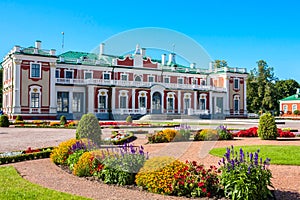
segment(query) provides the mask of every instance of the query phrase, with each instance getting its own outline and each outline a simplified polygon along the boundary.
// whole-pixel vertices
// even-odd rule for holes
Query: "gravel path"
[[[132,190],[120,187],[103,184],[83,178],[76,177],[65,172],[58,167],[51,163],[49,159],[42,159],[12,164],[25,179],[37,184],[60,191],[88,197],[95,199],[184,199],[184,198],[165,196],[149,193],[137,190]],[[149,144],[145,145],[146,142],[145,135],[137,135],[138,139],[133,143],[136,145],[144,145],[145,150],[149,152],[151,156],[166,155],[173,156],[182,160],[195,160],[207,166],[212,165],[217,165],[219,158],[209,155],[208,151],[215,147],[226,147],[232,145],[236,146],[241,145],[257,145],[262,144],[271,145],[296,145],[300,147],[300,140],[288,141],[263,141],[257,138],[250,138],[231,141],[205,142],[183,142],[164,144]],[[0,128],[0,142],[1,140],[0,152],[24,149],[30,146],[34,148],[39,147],[56,146],[62,141],[75,137],[75,130],[57,129],[44,129]],[[272,182],[277,191],[275,192],[277,199],[300,199],[300,166],[291,166],[271,165],[270,168],[272,171],[273,177]],[[108,129],[103,131],[104,136],[109,135],[111,130]]]

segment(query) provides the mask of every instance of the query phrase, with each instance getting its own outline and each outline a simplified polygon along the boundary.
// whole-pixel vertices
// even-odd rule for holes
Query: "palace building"
[[[25,119],[58,119],[62,114],[69,119],[79,119],[84,113],[93,113],[101,120],[125,119],[129,114],[136,118],[149,114],[192,116],[203,118],[245,117],[247,113],[246,108],[246,82],[247,74],[246,69],[226,67],[216,68],[212,62],[206,69],[197,68],[194,63],[189,66],[183,66],[176,63],[175,52],[169,55],[163,54],[160,61],[146,56],[146,49],[137,46],[135,51],[132,55],[120,56],[115,56],[104,53],[104,44],[100,44],[99,53],[90,53],[69,51],[56,56],[55,49],[47,50],[41,49],[41,41],[36,41],[34,47],[25,47],[15,46],[4,58],[2,63],[3,71],[3,110],[12,120],[19,114]]]

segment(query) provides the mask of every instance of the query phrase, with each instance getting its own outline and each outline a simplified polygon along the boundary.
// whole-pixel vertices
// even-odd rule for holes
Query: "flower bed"
[[[105,141],[111,143],[115,145],[121,145],[125,143],[129,143],[135,140],[136,138],[132,132],[124,131],[113,131],[112,134],[112,136],[108,138],[105,138]]]
[[[29,146],[28,149],[23,151],[19,151],[11,152],[0,153],[0,165],[14,162],[19,162],[29,160],[44,158],[49,158],[50,155],[52,151],[53,147],[44,148],[38,149],[31,149]]]
[[[233,134],[234,137],[258,137],[257,130],[259,129],[256,127],[252,127],[246,130],[241,130]],[[295,134],[288,129],[283,129],[277,128],[278,133],[278,137],[282,138],[283,137],[295,137]]]

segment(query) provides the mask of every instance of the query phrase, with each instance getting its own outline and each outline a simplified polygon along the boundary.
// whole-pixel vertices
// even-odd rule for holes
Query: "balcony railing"
[[[131,109],[130,108],[126,109],[114,109],[112,113],[115,114],[122,114],[120,115],[127,114],[127,115],[134,114],[146,114],[147,112],[146,108],[135,109]]]
[[[208,115],[209,114],[209,110],[200,110],[189,108],[188,111],[188,115]]]
[[[86,85],[92,84],[103,85],[115,85],[119,86],[136,87],[151,87],[151,86],[156,84],[160,84],[166,87],[167,88],[176,89],[178,88],[183,89],[187,89],[194,90],[192,89],[201,90],[206,90],[204,91],[211,90],[221,92],[226,92],[226,88],[203,85],[185,84],[166,83],[144,82],[133,81],[115,80],[95,79],[76,79],[60,78],[56,78],[56,83],[59,84],[65,84]]]

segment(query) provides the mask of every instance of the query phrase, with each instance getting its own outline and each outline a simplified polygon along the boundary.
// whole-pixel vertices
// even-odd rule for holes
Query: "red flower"
[[[209,192],[207,192],[207,197],[211,197],[211,193]]]
[[[202,192],[206,193],[206,188],[202,188]]]
[[[198,185],[198,187],[203,187],[204,185],[204,183],[203,182],[199,182]]]

